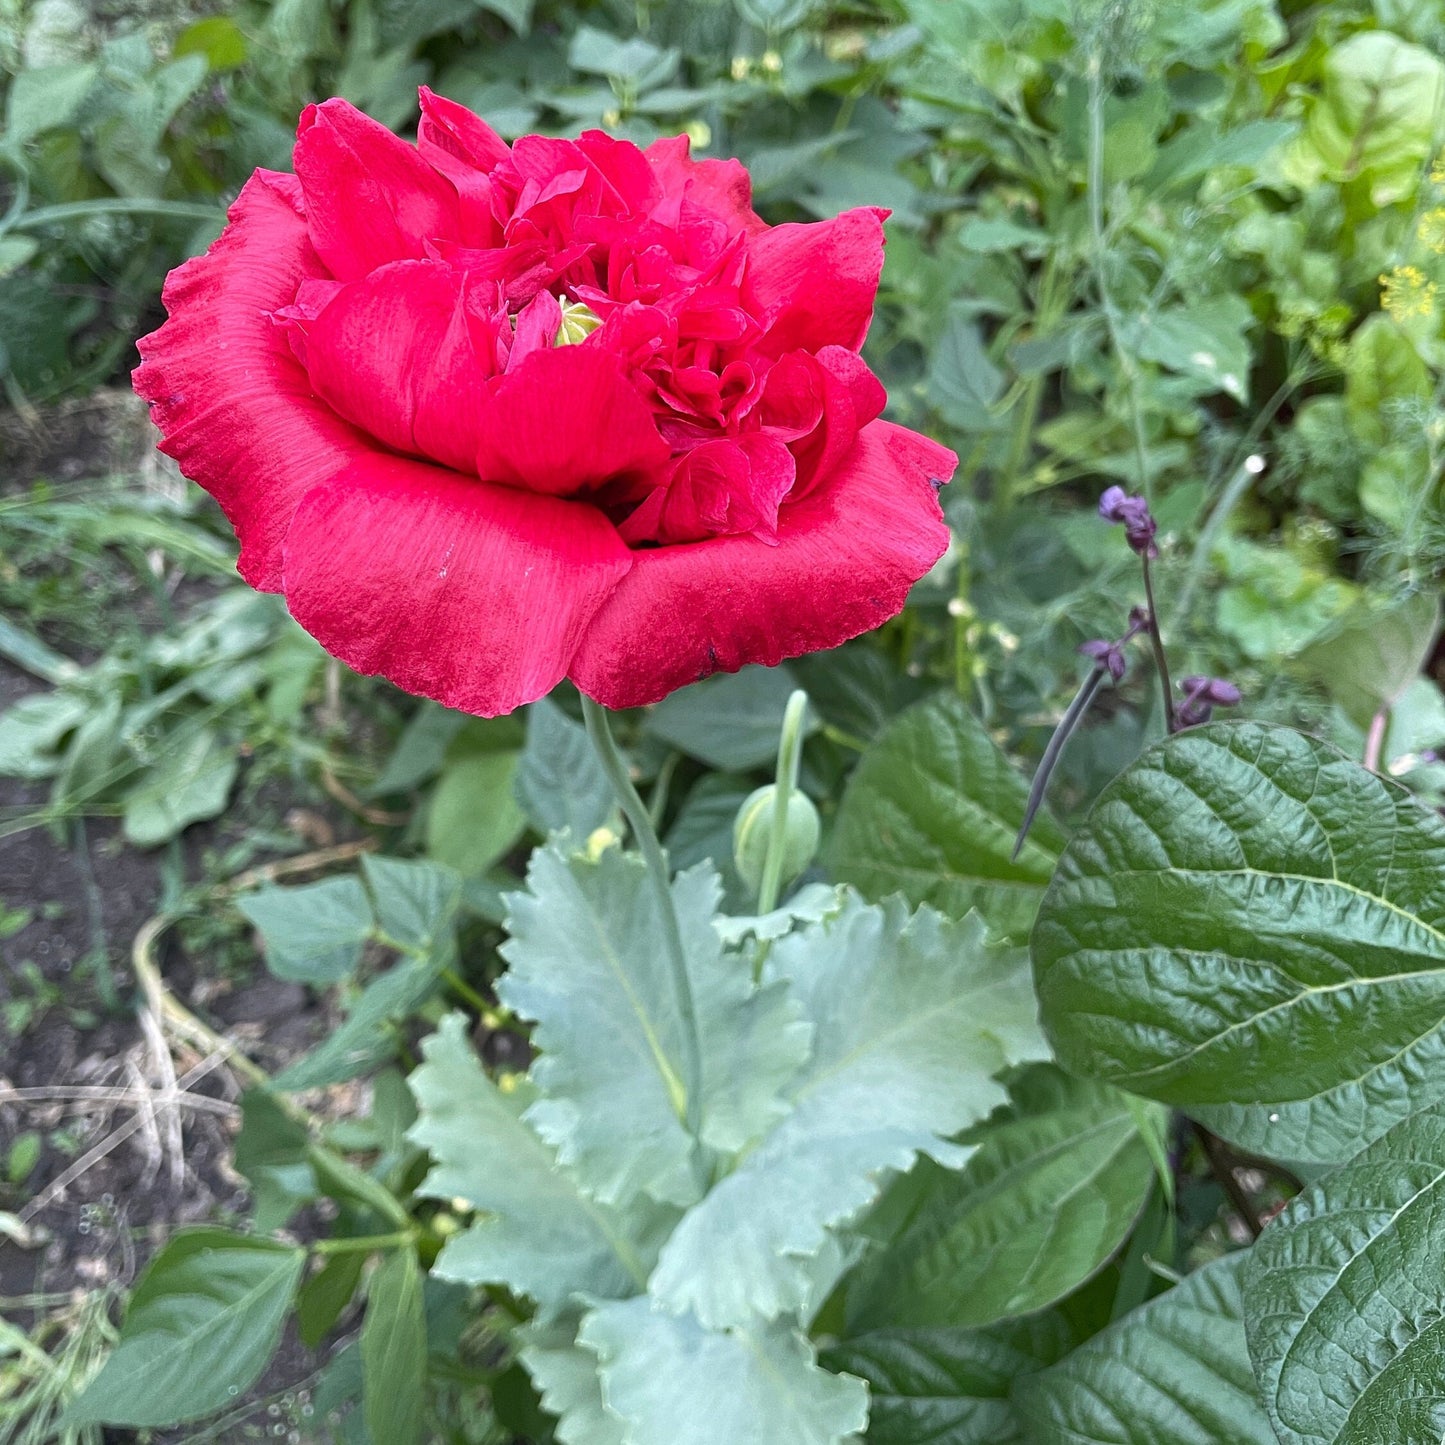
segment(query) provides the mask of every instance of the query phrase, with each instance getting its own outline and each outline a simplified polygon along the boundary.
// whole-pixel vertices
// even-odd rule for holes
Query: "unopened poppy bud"
[[[761,887],[771,833],[777,789],[773,783],[755,790],[739,807],[734,826],[734,860],[739,875],[747,886],[756,893]],[[789,792],[781,879],[784,886],[803,872],[816,855],[820,839],[820,822],[816,807],[807,796],[795,788]]]
[[[1093,639],[1082,643],[1078,649],[1080,654],[1092,658],[1097,666],[1105,668],[1116,683],[1122,679],[1127,669],[1127,661],[1120,645],[1101,639]]]
[[[1137,554],[1150,558],[1156,557],[1159,553],[1154,541],[1157,527],[1143,496],[1129,496],[1121,486],[1115,485],[1106,489],[1100,498],[1099,515],[1109,522],[1125,525],[1127,543]]]

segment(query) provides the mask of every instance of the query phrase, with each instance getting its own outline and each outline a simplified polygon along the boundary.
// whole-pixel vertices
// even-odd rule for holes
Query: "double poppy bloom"
[[[282,592],[297,621],[350,666],[471,713],[496,716],[543,695],[564,677],[609,707],[644,705],[709,674],[833,646],[891,618],[948,541],[936,494],[957,458],[928,439],[879,419],[886,393],[858,354],[870,319],[882,261],[882,214],[863,208],[820,223],[766,226],[751,209],[748,174],[736,161],[693,161],[683,137],[639,148],[593,131],[574,141],[528,136],[509,146],[471,111],[424,90],[416,147],[337,99],[307,108],[299,125],[294,176],[261,170],[246,183],[210,252],[172,272],[163,294],[170,320],[143,341],[135,381],[182,470],[217,498],[240,538],[240,574],[257,589]]]

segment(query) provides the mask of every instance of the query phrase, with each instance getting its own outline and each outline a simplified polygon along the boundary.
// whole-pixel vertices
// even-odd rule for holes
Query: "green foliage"
[[[1027,799],[1027,786],[974,717],[953,695],[942,694],[905,712],[884,731],[855,768],[839,809],[829,857],[834,874],[875,898],[899,890],[913,903],[928,903],[958,917],[974,906],[998,929],[1018,936],[1026,931],[1064,839],[1048,817],[1038,818],[1017,859],[1011,857]]]
[[[1445,1171],[1445,1114],[1435,1105],[1398,1123],[1344,1166],[1302,1193],[1265,1233],[1244,1267],[1244,1297],[1249,1346],[1271,1421],[1281,1443],[1427,1440],[1440,1427],[1439,1383],[1445,1366],[1441,1342],[1440,1225],[1435,1199]]]
[[[829,1350],[823,1358],[830,1367],[867,1380],[871,1404],[867,1438],[876,1445],[914,1445],[923,1441],[952,1445],[1025,1445],[1026,1439],[1010,1396],[1015,1381],[1055,1362],[1073,1343],[1061,1315],[1050,1313],[987,1330],[903,1328],[870,1332]]]
[[[306,1259],[302,1249],[214,1228],[199,1228],[178,1233],[152,1261],[131,1296],[118,1346],[68,1413],[74,1425],[94,1421],[141,1426],[187,1421],[223,1408],[256,1379],[276,1348],[290,1299]]]
[[[424,1437],[423,1397],[427,1360],[427,1338],[422,1292],[423,1277],[413,1250],[402,1248],[389,1253],[373,1274],[368,1286],[368,1307],[359,1345],[364,1375],[363,1395],[366,1425],[372,1440],[417,1445]]]
[[[1115,1254],[1132,1229],[1155,1179],[1154,1155],[1139,1126],[1162,1133],[1166,1117],[1161,1109],[1139,1112],[1128,1097],[1107,1087],[1071,1081],[1054,1071],[1040,1069],[1021,1079],[1011,1108],[965,1136],[974,1151],[960,1172],[920,1167],[896,1188],[891,1209],[907,1208],[907,1223],[859,1273],[849,1288],[848,1312],[851,1329],[986,1325],[1039,1311],[1073,1291]]]
[[[819,1370],[801,1328],[848,1263],[841,1233],[875,1197],[888,1170],[906,1170],[921,1152],[956,1166],[973,1151],[948,1141],[1007,1097],[991,1076],[1040,1052],[1019,953],[986,945],[982,923],[845,898],[841,908],[770,943],[761,983],[714,927],[717,879],[703,868],[679,876],[673,889],[702,1047],[701,1154],[681,1126],[690,1118],[680,1041],[685,1015],[667,974],[656,898],[641,862],[609,849],[596,858],[544,849],[535,854],[527,894],[512,899],[503,996],[539,1025],[533,1039],[542,1049],[526,1084],[504,1094],[482,1073],[454,1015],[425,1047],[428,1062],[412,1077],[421,1113],[412,1135],[436,1161],[424,1191],[473,1205],[483,1216],[443,1248],[436,1271],[462,1282],[504,1284],[554,1313],[584,1308],[577,1342],[591,1355],[603,1398],[637,1441],[674,1440],[730,1422],[742,1439],[839,1441],[864,1425],[866,1396],[859,1385]],[[540,1387],[564,1417],[563,1438],[598,1439],[572,1415],[597,1419],[596,1396],[570,1345],[532,1345]],[[716,1404],[706,1412],[688,1408],[701,1391]],[[598,1036],[616,1045],[604,1059],[594,1052]]]
[[[677,869],[669,888],[702,1055],[696,1092],[663,895],[634,855],[569,696],[490,722],[423,704],[406,713],[347,679],[344,709],[302,717],[322,658],[274,601],[216,585],[232,563],[219,520],[150,494],[44,486],[0,500],[0,655],[49,685],[0,715],[0,774],[47,789],[43,820],[110,813],[134,846],[161,845],[246,794],[262,769],[331,767],[384,836],[359,873],[239,898],[275,975],[336,994],[342,1026],[272,1082],[299,1091],[372,1076],[368,1116],[326,1124],[267,1088],[246,1093],[235,1150],[257,1234],[180,1234],[141,1277],[116,1351],[72,1418],[155,1426],[233,1405],[272,1355],[288,1308],[308,1344],[366,1314],[316,1396],[343,1439],[632,1445],[873,1441],[881,1445],[1241,1445],[1280,1440],[1439,1441],[1435,1232],[1444,833],[1430,806],[1445,801],[1439,650],[1445,217],[1439,16],[1432,4],[1017,0],[587,0],[248,0],[220,15],[49,0],[0,8],[0,375],[14,409],[121,374],[167,269],[208,242],[252,166],[285,166],[301,104],[337,92],[407,133],[421,81],[478,109],[506,135],[599,128],[643,143],[687,129],[699,154],[742,157],[768,221],[811,219],[853,204],[891,206],[886,270],[867,358],[890,388],[890,414],[956,448],[964,467],[943,497],[954,543],[895,624],[835,652],[705,681],[623,721],[629,764]],[[1174,668],[1236,679],[1257,722],[1197,728],[1165,742],[1143,648],[1071,742],[1049,789],[1052,807],[1011,857],[1029,789],[1010,758],[1036,756],[1080,681],[1079,642],[1118,635],[1141,592],[1119,539],[1092,515],[1103,485],[1146,488],[1161,529],[1154,578]],[[733,864],[733,820],[772,768],[784,706],[796,683],[813,699],[800,779],[821,823],[823,858],[765,919]],[[60,1000],[55,984],[23,962],[3,1016],[24,1020]],[[1199,1269],[1296,1188],[1284,1159],[1315,1180],[1247,1250]],[[263,1238],[324,1198],[327,1235],[305,1249]],[[1020,945],[1030,930],[1039,1001],[1065,1076],[1042,1059]],[[1232,1171],[1224,1144],[1192,1149],[1175,1108],[1260,1159]],[[413,1076],[415,1122],[394,1063],[432,1028]]]
[[[1240,1280],[1243,1258],[1234,1256],[1205,1267],[1041,1373],[1018,1379],[1013,1397],[1032,1445],[1151,1445],[1155,1442],[1193,1440],[1245,1445],[1277,1445],[1258,1398],[1247,1352]]]
[[[1441,1048],[1441,923],[1445,913],[1445,825],[1402,790],[1300,733],[1255,724],[1216,724],[1181,735],[1153,749],[1107,790],[1062,857],[1032,939],[1044,1026],[1065,1066],[1196,1111],[1231,1138],[1287,1159],[1337,1160],[1438,1095],[1430,1062]]]
[[[320,662],[320,650],[293,625],[273,599],[237,587],[219,593],[176,632],[121,646],[84,670],[59,658],[53,665],[56,690],[22,699],[0,716],[0,774],[32,780],[53,780],[45,818],[58,819],[89,813],[119,813],[125,838],[139,847],[157,847],[197,821],[216,817],[225,809],[238,775],[240,745],[252,735],[295,724],[306,685]]]

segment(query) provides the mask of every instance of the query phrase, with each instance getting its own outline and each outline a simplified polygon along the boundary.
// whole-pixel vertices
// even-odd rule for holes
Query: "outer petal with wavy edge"
[[[748,663],[775,664],[786,658],[833,647],[888,620],[903,607],[909,589],[943,554],[949,537],[935,491],[956,469],[957,456],[927,438],[878,420],[863,430],[834,477],[801,501],[782,510],[775,547],[753,537],[732,537],[634,552],[634,566],[593,621],[569,672],[581,690],[608,707],[626,708],[655,702],[670,692],[717,671],[734,671]]]
[[[281,546],[298,503],[306,492],[330,479],[374,445],[318,399],[284,332],[268,314],[292,302],[300,283],[326,274],[308,239],[300,186],[293,176],[261,170],[249,180],[230,209],[230,223],[208,252],[171,272],[162,295],[171,319],[137,344],[143,360],[132,376],[137,393],[151,403],[151,415],[164,436],[159,447],[219,502],[242,546],[237,570],[250,585],[269,592],[281,590]]]
[[[329,651],[363,674],[382,674],[406,689],[476,715],[496,716],[545,695],[565,674],[587,625],[633,563],[610,521],[590,506],[483,483],[424,463],[373,453],[306,498],[297,513],[285,547],[285,584],[292,615]]]

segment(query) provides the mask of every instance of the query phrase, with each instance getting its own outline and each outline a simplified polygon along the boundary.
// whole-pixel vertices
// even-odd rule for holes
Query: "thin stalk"
[[[1362,761],[1364,767],[1373,772],[1380,772],[1384,745],[1390,719],[1390,705],[1384,704],[1372,716],[1365,743]]]
[[[22,231],[96,215],[117,214],[141,214],[200,221],[219,221],[224,219],[225,211],[220,205],[211,206],[144,198],[101,198],[90,200],[59,204],[31,210],[9,222],[8,229]]]
[[[1096,53],[1089,59],[1088,140],[1086,198],[1093,248],[1093,265],[1101,306],[1112,346],[1123,370],[1128,392],[1132,433],[1141,492],[1152,505],[1152,491],[1148,465],[1148,452],[1139,387],[1137,363],[1133,355],[1123,344],[1118,316],[1106,276],[1107,241],[1103,205],[1104,101],[1101,57]]]
[[[309,1248],[318,1255],[334,1255],[348,1253],[369,1252],[414,1244],[420,1236],[420,1231],[414,1228],[383,1234],[364,1236],[327,1238],[312,1242]]]
[[[1011,861],[1019,857],[1034,819],[1042,803],[1050,779],[1064,748],[1088,710],[1105,676],[1105,668],[1096,666],[1084,681],[1050,739],[1033,778],[1023,820],[1015,840]]]
[[[1149,621],[1147,629],[1150,639],[1164,700],[1166,731],[1171,734],[1178,730],[1173,697],[1172,683],[1158,618],[1158,612],[1154,594],[1149,557],[1145,554],[1141,559]]]
[[[671,885],[668,867],[650,813],[637,792],[612,731],[607,710],[583,694],[583,713],[587,732],[646,863],[659,910],[682,1030],[684,1097],[679,1114],[695,1141],[700,1129],[702,1063],[699,1025]]]
[[[1169,620],[1169,627],[1172,633],[1187,619],[1189,607],[1207,564],[1216,537],[1257,475],[1248,469],[1247,462],[1265,431],[1283,405],[1301,384],[1308,379],[1311,371],[1307,368],[1297,374],[1293,370],[1279,386],[1251,424],[1236,454],[1240,459],[1228,483],[1215,502],[1196,540],[1184,580],[1177,592]]]
[[[780,739],[770,831],[757,907],[759,915],[766,915],[776,909],[781,888],[782,870],[786,852],[789,806],[792,794],[796,790],[803,736],[803,724],[808,700],[805,692],[796,689],[791,695],[785,710]]]

